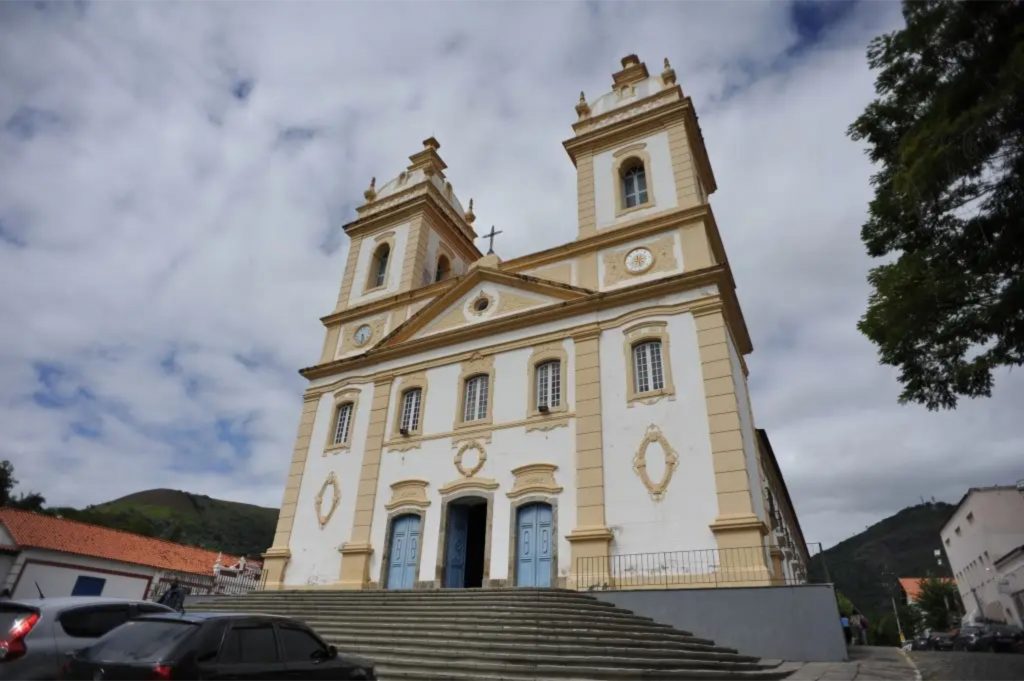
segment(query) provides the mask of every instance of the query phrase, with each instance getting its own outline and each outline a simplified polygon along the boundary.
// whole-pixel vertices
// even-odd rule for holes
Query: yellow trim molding
[[[663,497],[678,465],[679,457],[656,424],[650,424],[646,430],[645,435],[636,452],[633,459],[633,469],[655,502],[660,501]],[[664,460],[664,471],[660,480],[656,482],[651,479],[647,470],[647,451],[651,444],[658,444],[662,449]]]
[[[331,471],[318,492],[314,501],[314,505],[317,518],[321,530],[325,527],[332,517],[340,502],[341,494],[340,488],[334,471]],[[323,506],[324,498],[329,490],[331,494],[329,508],[325,512]]]
[[[616,208],[615,217],[619,218],[625,215],[657,206],[653,189],[653,182],[652,165],[649,153],[645,149],[646,143],[632,144],[616,153],[612,168],[613,176],[613,183],[616,193]],[[625,206],[625,199],[624,173],[636,165],[640,165],[644,172],[646,200],[633,206]],[[620,157],[619,152],[625,152]]]
[[[475,441],[471,441],[463,444],[458,450],[454,459],[454,466],[463,477],[471,478],[482,469],[487,459],[487,455],[486,451],[482,445]],[[477,451],[477,457],[476,462],[467,467],[464,462],[465,456],[469,451]]]
[[[527,389],[528,395],[527,418],[535,423],[551,421],[552,417],[568,411],[568,387],[566,382],[567,366],[567,354],[562,342],[551,343],[534,347],[528,362],[528,384]],[[559,387],[560,391],[559,402],[557,406],[548,405],[548,413],[538,412],[536,375],[538,366],[550,361],[559,361]]]
[[[429,482],[421,479],[409,479],[395,482],[390,485],[392,492],[391,500],[385,505],[385,509],[389,511],[408,506],[426,509],[430,504],[426,492]]]
[[[495,398],[495,383],[494,356],[475,354],[462,363],[458,384],[459,393],[453,430],[492,424],[493,418],[493,406]],[[465,410],[466,387],[468,380],[480,375],[487,376],[487,397],[486,412],[483,418],[464,420]]]
[[[390,449],[399,449],[402,444],[411,443],[421,435],[426,412],[428,384],[425,370],[410,374],[406,374],[397,378],[398,384],[394,417],[392,421],[391,437],[384,445]],[[406,393],[414,389],[419,389],[421,393],[418,407],[419,411],[416,428],[410,430],[407,436],[400,435],[400,431]]]
[[[551,495],[558,495],[563,489],[555,480],[554,474],[557,469],[557,465],[546,463],[533,463],[515,468],[511,471],[515,477],[512,490],[506,493],[507,498],[513,499],[527,495],[537,493]]]
[[[331,418],[328,425],[326,442],[322,456],[339,453],[350,449],[358,411],[358,403],[361,392],[358,388],[345,388],[334,392],[334,402],[331,412]],[[341,407],[348,402],[352,405],[349,420],[347,439],[340,443],[335,443],[334,438],[337,428],[337,421]]]

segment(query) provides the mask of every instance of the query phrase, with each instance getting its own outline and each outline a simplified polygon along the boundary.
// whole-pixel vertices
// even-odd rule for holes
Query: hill
[[[938,532],[952,513],[955,506],[939,502],[908,507],[814,557],[811,562],[814,573],[821,573],[823,559],[835,586],[869,617],[891,611],[890,589],[896,589],[895,579],[899,577],[936,576],[951,576],[947,557],[942,552],[942,566],[938,565],[933,551],[942,548]]]
[[[71,508],[55,508],[47,511],[73,519],[233,554],[255,556],[266,550],[272,543],[278,514],[276,509],[223,500],[176,490],[156,489],[140,492],[79,510]]]

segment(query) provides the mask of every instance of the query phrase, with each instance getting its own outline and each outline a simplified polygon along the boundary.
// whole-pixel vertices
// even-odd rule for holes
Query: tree
[[[873,289],[858,328],[878,346],[881,362],[898,368],[902,391],[899,401],[924,403],[929,409],[954,408],[959,397],[990,396],[993,384],[992,369],[1024,364],[1024,80],[1024,2],[973,3],[930,0],[903,4],[906,28],[874,39],[867,50],[869,65],[878,70],[875,98],[847,131],[853,139],[867,141],[869,156],[880,168],[872,178],[875,193],[861,234],[869,255],[887,260],[871,270],[868,279]]]
[[[18,482],[14,475],[14,467],[9,460],[2,460],[0,463],[0,506],[6,506],[10,504],[13,491]]]
[[[928,577],[920,580],[920,592],[915,601],[916,607],[920,610],[924,626],[934,630],[945,631],[955,624],[963,611],[959,594],[953,582],[949,580],[935,577]]]

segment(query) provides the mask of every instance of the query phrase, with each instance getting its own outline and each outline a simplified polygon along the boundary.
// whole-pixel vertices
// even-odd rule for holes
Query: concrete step
[[[654,658],[686,659],[728,662],[758,662],[759,658],[736,653],[707,650],[703,647],[667,642],[649,641],[642,639],[597,639],[583,640],[573,637],[561,637],[560,641],[548,636],[540,636],[515,638],[507,637],[497,640],[493,636],[481,635],[474,638],[449,636],[444,631],[433,634],[376,636],[360,634],[348,634],[343,637],[329,638],[330,642],[346,650],[358,647],[378,645],[382,643],[391,646],[406,648],[422,647],[431,649],[454,648],[461,650],[478,650],[520,652],[524,649],[546,654],[569,655],[600,655],[611,654],[629,656],[650,656]]]

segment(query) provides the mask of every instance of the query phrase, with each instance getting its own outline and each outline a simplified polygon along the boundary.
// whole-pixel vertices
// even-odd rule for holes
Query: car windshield
[[[17,622],[36,611],[35,609],[20,605],[10,604],[0,605],[0,637],[10,631]]]
[[[138,662],[155,662],[161,660],[181,641],[198,629],[196,624],[189,622],[161,620],[137,620],[128,622],[110,632],[98,640],[95,644],[84,651],[83,656],[87,659],[95,661],[131,663]]]

